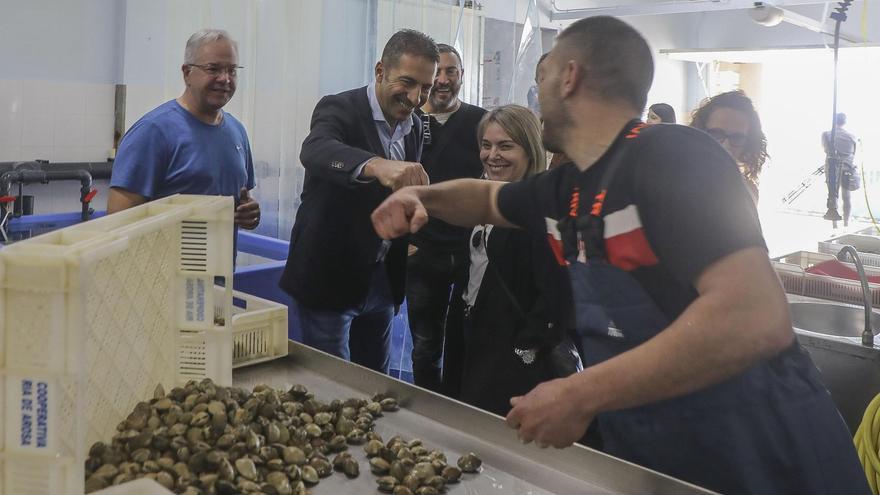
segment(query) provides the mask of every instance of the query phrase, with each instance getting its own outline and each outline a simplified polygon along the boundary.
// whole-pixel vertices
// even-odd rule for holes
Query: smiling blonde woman
[[[471,237],[469,277],[464,293],[457,297],[449,321],[463,321],[464,346],[464,361],[460,399],[473,405],[504,416],[510,409],[510,398],[526,393],[540,383],[556,377],[548,358],[549,352],[560,340],[559,329],[564,326],[552,320],[558,312],[551,310],[554,301],[564,299],[555,292],[557,287],[565,287],[565,273],[556,267],[546,242],[538,242],[524,230],[482,225],[475,227]],[[509,182],[520,181],[546,170],[546,155],[542,145],[540,122],[529,109],[514,104],[494,109],[485,115],[478,126],[477,134],[485,179]]]

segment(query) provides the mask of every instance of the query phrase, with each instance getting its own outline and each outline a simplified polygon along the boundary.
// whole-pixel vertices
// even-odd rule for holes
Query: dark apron
[[[602,413],[596,419],[606,453],[721,493],[786,494],[855,494],[870,493],[847,428],[820,379],[819,372],[797,342],[783,352],[727,380],[691,394],[625,410]],[[633,276],[606,261],[601,213],[606,190],[622,158],[619,149],[602,179],[592,212],[578,210],[578,216],[561,222],[566,247],[575,249],[566,253],[585,368],[610,359],[651,339],[671,323]]]

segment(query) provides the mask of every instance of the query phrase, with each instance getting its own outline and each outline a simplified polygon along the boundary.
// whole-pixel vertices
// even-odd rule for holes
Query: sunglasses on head
[[[747,135],[742,133],[730,133],[718,128],[708,128],[705,132],[718,142],[722,144],[726,141],[732,146],[737,147],[741,147],[745,145],[747,139]]]

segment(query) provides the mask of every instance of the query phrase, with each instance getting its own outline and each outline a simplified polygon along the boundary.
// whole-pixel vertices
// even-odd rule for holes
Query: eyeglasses
[[[747,135],[742,133],[730,133],[718,128],[710,128],[705,130],[705,132],[718,142],[723,144],[725,140],[733,147],[741,147],[745,145],[747,140]]]
[[[186,64],[192,67],[196,67],[213,77],[217,77],[223,74],[227,74],[231,77],[237,77],[237,71],[240,69],[244,69],[244,67],[235,65],[224,66],[211,64],[202,65],[200,64]]]

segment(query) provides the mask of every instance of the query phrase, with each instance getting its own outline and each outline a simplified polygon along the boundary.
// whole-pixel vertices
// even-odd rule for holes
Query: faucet
[[[868,284],[867,277],[862,263],[857,250],[852,245],[844,245],[837,254],[838,261],[846,261],[847,253],[851,256],[856,266],[861,284],[863,293],[863,300],[865,315],[865,327],[862,334],[862,345],[870,347],[873,347],[874,333],[872,329],[871,319],[873,311],[872,304],[872,294]]]

